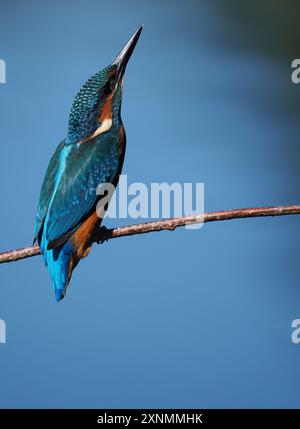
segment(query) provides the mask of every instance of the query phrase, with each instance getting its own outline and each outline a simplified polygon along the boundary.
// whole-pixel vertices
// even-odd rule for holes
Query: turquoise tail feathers
[[[43,232],[41,239],[40,247],[45,263],[45,264],[48,269],[55,294],[56,301],[60,301],[64,298],[70,279],[70,266],[72,259],[74,249],[70,240],[58,247],[52,250],[47,250],[48,242]]]

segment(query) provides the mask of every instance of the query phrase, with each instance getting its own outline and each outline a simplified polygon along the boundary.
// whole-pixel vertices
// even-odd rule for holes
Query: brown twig
[[[300,214],[300,205],[291,205],[287,206],[264,207],[252,208],[246,208],[211,212],[209,212],[203,214],[187,216],[178,218],[165,219],[156,221],[130,225],[112,229],[102,230],[94,236],[94,241],[96,242],[108,240],[115,238],[165,230],[173,230],[179,227],[204,222],[222,221],[227,220],[255,217],[272,216],[279,216],[296,214]],[[40,254],[40,250],[38,246],[32,246],[0,253],[0,263],[8,263],[38,255]]]

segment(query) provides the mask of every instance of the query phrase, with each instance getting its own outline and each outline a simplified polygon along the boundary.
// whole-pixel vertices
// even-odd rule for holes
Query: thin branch
[[[211,212],[209,212],[203,214],[193,215],[177,218],[164,219],[156,221],[130,225],[112,229],[101,230],[95,234],[94,241],[99,242],[121,237],[147,233],[152,232],[166,230],[174,230],[179,227],[205,222],[211,222],[245,218],[269,216],[278,216],[300,214],[300,205],[290,205],[288,206],[262,207],[254,208],[246,208]],[[0,253],[0,264],[3,263],[13,262],[41,254],[38,246],[33,246],[4,252]]]

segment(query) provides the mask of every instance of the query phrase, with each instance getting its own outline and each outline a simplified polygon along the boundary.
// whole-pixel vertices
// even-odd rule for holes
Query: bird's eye
[[[112,79],[113,80],[109,80],[106,84],[104,88],[104,93],[107,95],[111,94],[111,93],[114,89],[115,85],[115,81]]]

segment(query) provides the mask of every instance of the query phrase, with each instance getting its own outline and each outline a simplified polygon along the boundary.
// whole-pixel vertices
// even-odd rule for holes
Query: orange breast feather
[[[75,232],[71,238],[71,240],[74,246],[76,255],[79,259],[85,257],[88,253],[92,244],[92,238],[94,230],[99,224],[101,219],[98,216],[96,210],[89,218],[88,217],[76,232]]]

